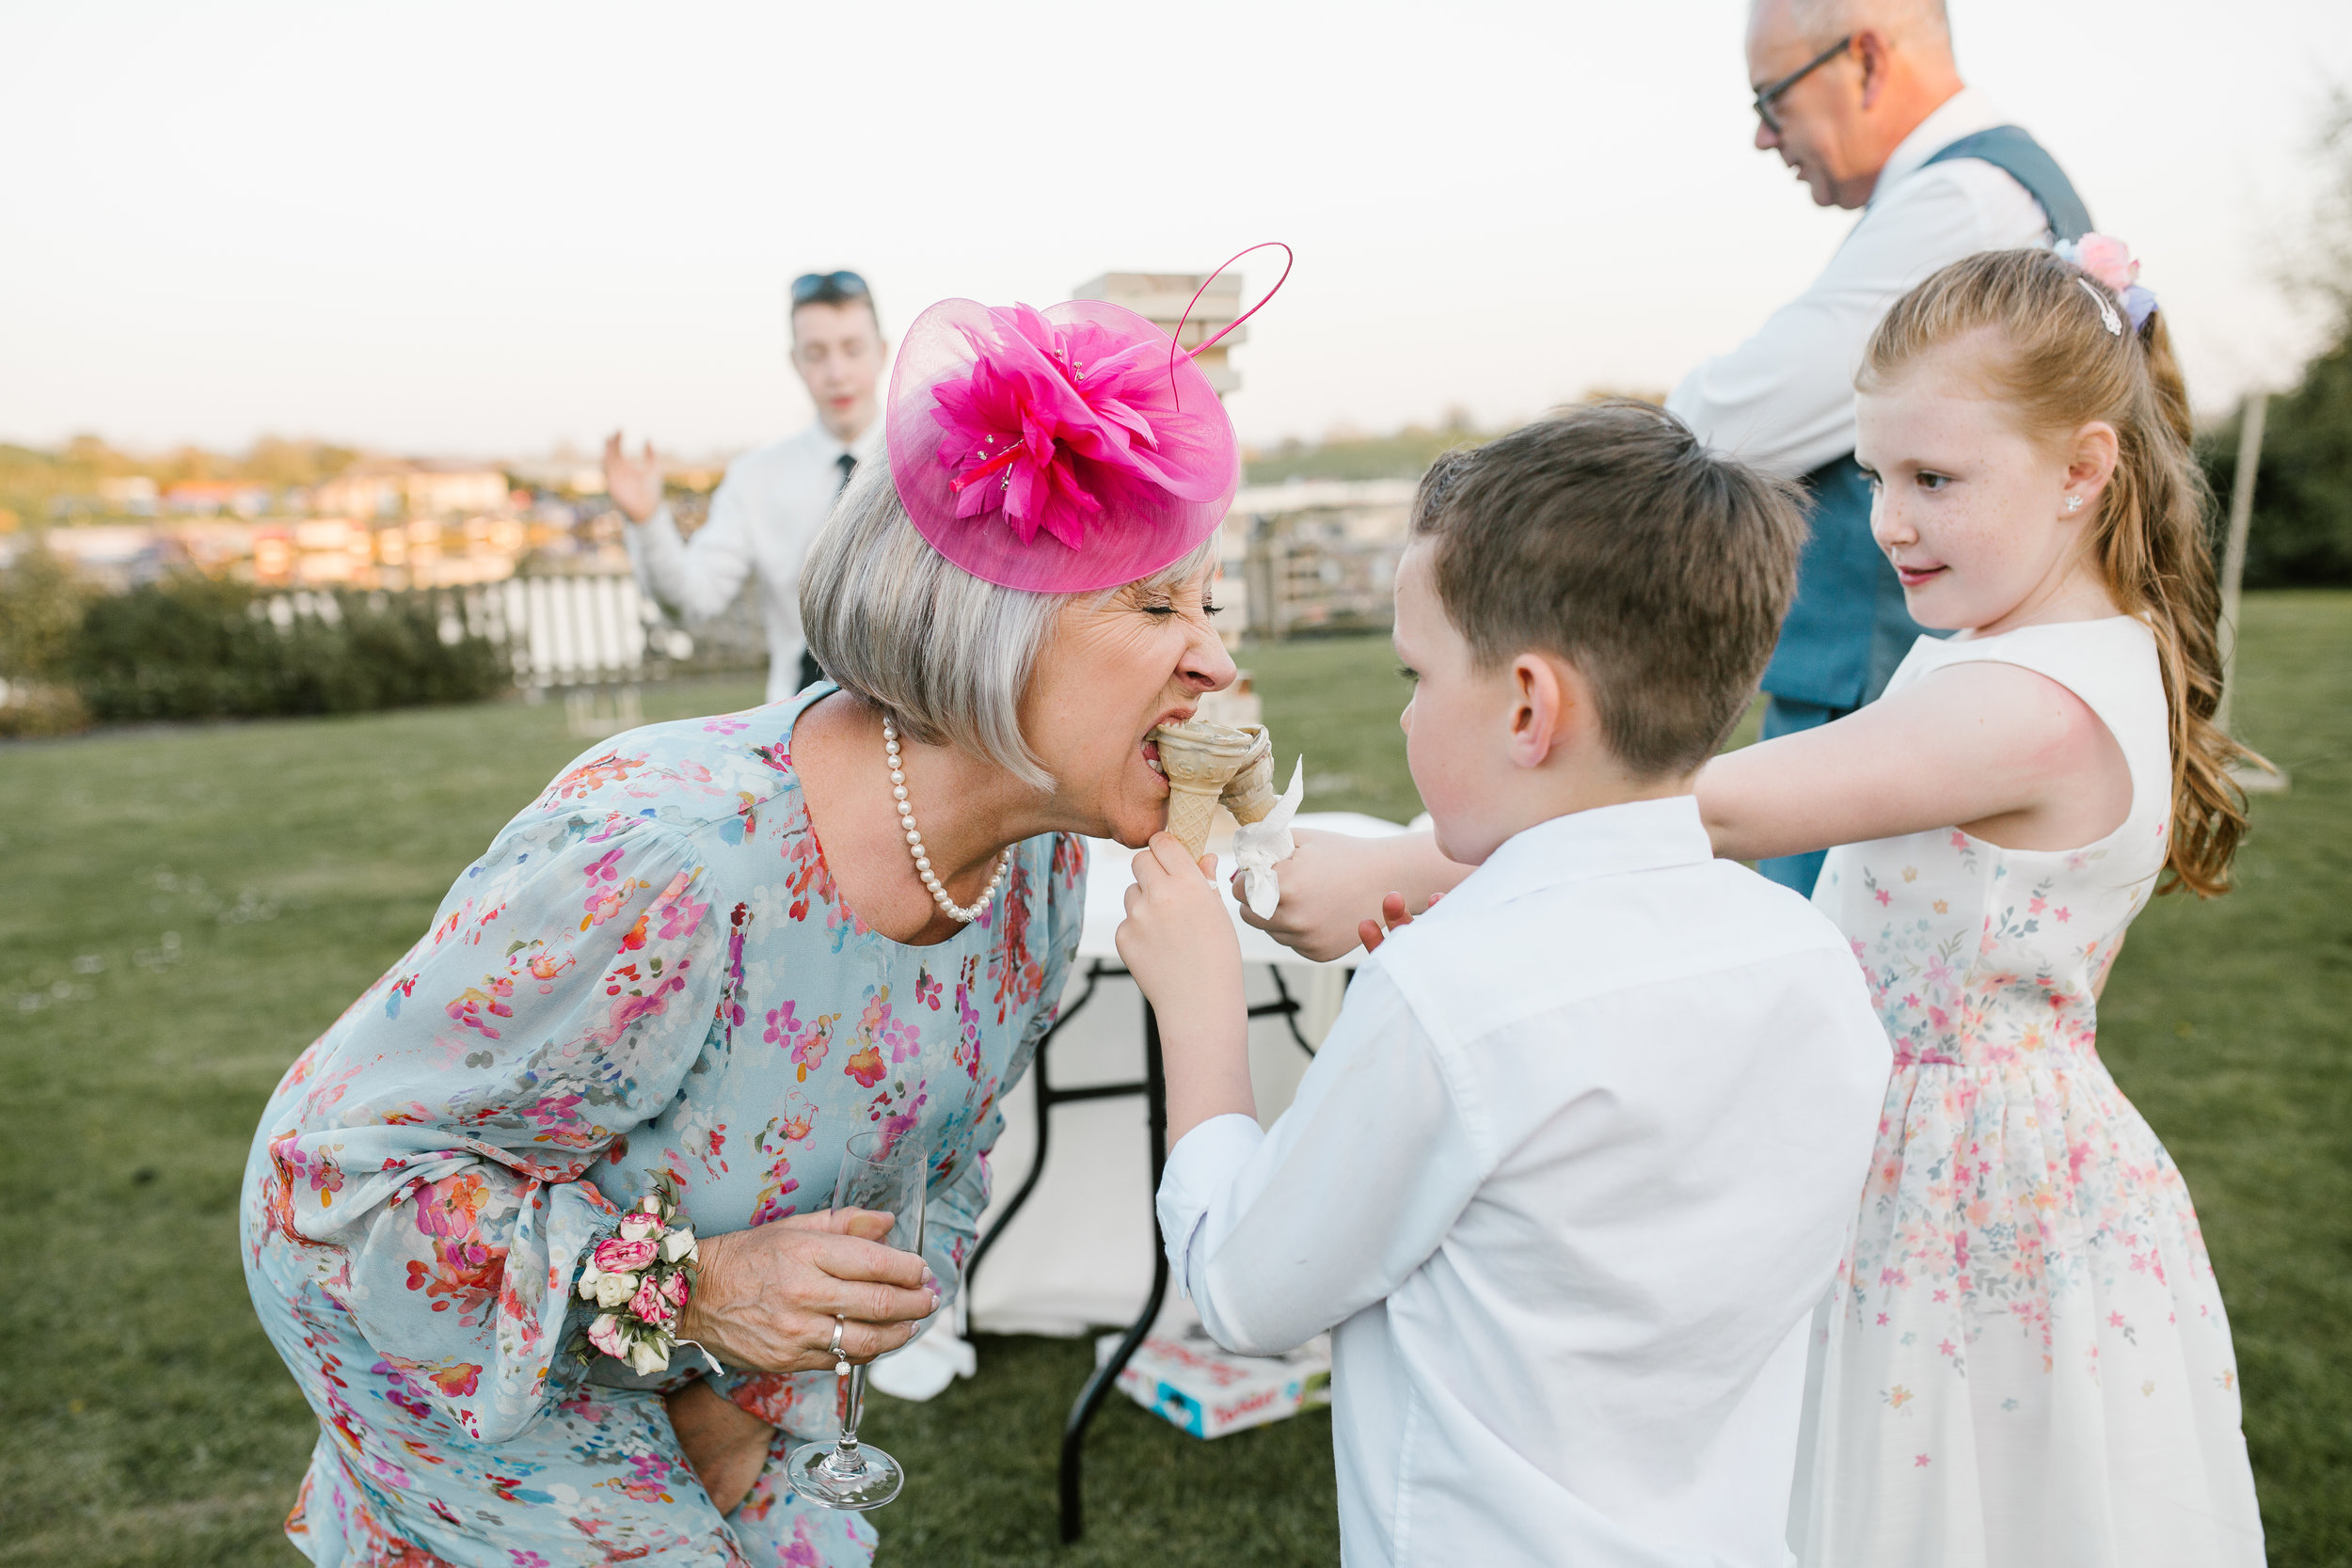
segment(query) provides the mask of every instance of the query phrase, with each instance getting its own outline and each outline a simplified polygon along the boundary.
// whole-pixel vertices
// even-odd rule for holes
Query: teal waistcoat
[[[1804,475],[1812,531],[1801,563],[1798,591],[1761,685],[1776,698],[1847,711],[1877,697],[1922,629],[1907,612],[1899,578],[1871,536],[1869,483],[1850,452]],[[1929,165],[1963,158],[1979,159],[2008,173],[2035,198],[2060,239],[2077,240],[2092,227],[2087,209],[2056,162],[2022,127],[2000,126],[1960,138],[1926,160]]]

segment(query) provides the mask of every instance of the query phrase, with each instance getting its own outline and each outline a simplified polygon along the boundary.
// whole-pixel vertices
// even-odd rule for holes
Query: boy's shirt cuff
[[[1156,1210],[1171,1271],[1184,1298],[1197,1299],[1193,1274],[1195,1240],[1210,1208],[1256,1153],[1266,1136],[1254,1117],[1230,1112],[1204,1120],[1185,1134],[1169,1152],[1156,1196]]]

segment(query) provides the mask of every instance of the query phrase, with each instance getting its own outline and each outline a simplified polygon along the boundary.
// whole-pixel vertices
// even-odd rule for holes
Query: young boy
[[[1890,1052],[1844,939],[1799,897],[1711,853],[1689,785],[1752,699],[1791,591],[1804,526],[1782,487],[1704,450],[1671,415],[1622,404],[1572,412],[1442,462],[1423,483],[1396,587],[1396,648],[1418,686],[1402,718],[1413,774],[1446,857],[1477,867],[1444,901],[1375,945],[1290,1109],[1264,1133],[1253,1117],[1239,949],[1215,888],[1165,832],[1140,854],[1118,947],[1161,1021],[1173,1145],[1157,1202],[1171,1265],[1216,1340],[1241,1354],[1275,1354],[1335,1326],[1334,1424],[1343,1559],[1349,1564],[1782,1565],[1812,1310],[1832,1286],[1871,1147]]]

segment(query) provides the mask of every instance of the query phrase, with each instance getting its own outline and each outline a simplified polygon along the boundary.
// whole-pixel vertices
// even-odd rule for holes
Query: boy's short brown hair
[[[1413,538],[1434,542],[1434,577],[1441,605],[1483,668],[1494,668],[1533,648],[1567,659],[1592,683],[1605,738],[1619,760],[1640,778],[1681,777],[1712,756],[1753,699],[1792,595],[1806,527],[1795,488],[1706,449],[1677,418],[1650,404],[1613,402],[1561,412],[1487,444],[1441,456],[1423,478],[1414,504]]]

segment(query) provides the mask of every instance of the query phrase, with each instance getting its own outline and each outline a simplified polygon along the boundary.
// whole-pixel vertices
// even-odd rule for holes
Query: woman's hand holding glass
[[[702,1236],[695,1290],[682,1316],[678,1337],[707,1348],[728,1370],[787,1373],[833,1370],[837,1360],[831,1348],[836,1323],[841,1324],[840,1357],[864,1363],[905,1344],[939,1304],[937,1282],[918,1255],[882,1244],[893,1223],[890,1214],[848,1210],[790,1216],[743,1231]]]

